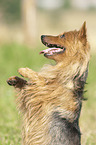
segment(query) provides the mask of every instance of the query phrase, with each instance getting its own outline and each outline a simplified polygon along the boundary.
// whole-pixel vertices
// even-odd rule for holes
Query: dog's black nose
[[[45,36],[46,35],[41,35],[41,41]]]

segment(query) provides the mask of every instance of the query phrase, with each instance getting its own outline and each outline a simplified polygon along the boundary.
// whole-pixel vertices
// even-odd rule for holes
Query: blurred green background
[[[43,34],[48,34],[57,35],[63,32],[76,29],[78,30],[81,26],[84,21],[88,22],[87,23],[88,40],[91,46],[91,58],[89,66],[89,75],[87,80],[87,84],[85,90],[89,90],[83,95],[89,100],[83,101],[83,105],[80,118],[80,126],[82,134],[82,145],[96,145],[96,76],[96,18],[96,0],[85,0],[87,1],[79,0],[21,0],[0,0],[0,79],[0,137],[0,145],[21,145],[21,124],[20,115],[18,114],[16,102],[16,94],[13,88],[7,85],[6,81],[10,76],[19,75],[17,72],[18,68],[23,67],[28,67],[38,72],[42,66],[46,63],[53,63],[52,61],[48,60],[41,55],[39,55],[40,50],[43,50],[44,48],[40,41],[40,36]]]

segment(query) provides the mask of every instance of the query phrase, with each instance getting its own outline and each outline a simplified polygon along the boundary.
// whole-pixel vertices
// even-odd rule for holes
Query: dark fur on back
[[[54,113],[53,114],[53,123],[51,125],[50,133],[52,137],[51,143],[49,144],[54,145],[80,145],[81,134],[78,126],[78,120],[75,120],[75,121],[71,123],[70,121],[65,118],[63,118],[58,114],[60,113],[56,112]]]
[[[60,116],[59,112],[55,112],[52,114],[52,118],[53,122],[51,122],[50,133],[52,137],[52,139],[50,145],[80,145],[81,143],[81,135],[79,125],[79,120],[80,112],[82,104],[81,99],[82,101],[83,96],[84,86],[85,85],[88,74],[88,65],[86,69],[86,71],[81,75],[83,76],[79,77],[78,78],[79,74],[74,77],[74,84],[75,88],[74,92],[75,94],[79,99],[80,108],[79,113],[77,110],[76,115],[77,117],[76,118],[72,123],[67,119],[66,118],[62,118],[62,116]]]
[[[86,83],[86,81],[88,74],[88,65],[86,69],[86,71],[82,74],[83,75],[78,78],[79,74],[76,74],[78,75],[74,77],[74,85],[75,87],[74,92],[77,96],[78,98],[83,99],[84,99],[83,96],[84,91],[84,87]]]

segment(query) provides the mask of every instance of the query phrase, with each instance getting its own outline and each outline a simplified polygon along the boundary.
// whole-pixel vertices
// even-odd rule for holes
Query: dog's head
[[[84,22],[80,30],[78,31],[75,30],[75,31],[64,32],[64,33],[57,36],[43,35],[41,36],[41,40],[44,45],[48,47],[48,49],[41,51],[40,54],[44,54],[44,56],[50,59],[52,59],[56,61],[57,62],[59,62],[63,60],[67,57],[67,59],[71,57],[72,60],[72,56],[79,55],[77,54],[81,55],[85,54],[88,50],[89,52],[89,46],[87,42],[86,27],[86,22]]]

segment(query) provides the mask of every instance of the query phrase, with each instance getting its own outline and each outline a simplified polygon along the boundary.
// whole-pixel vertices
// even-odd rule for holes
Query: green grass
[[[21,126],[20,117],[17,110],[15,102],[15,93],[13,88],[7,85],[6,81],[10,76],[17,75],[19,76],[17,72],[18,68],[23,67],[27,67],[32,68],[32,69],[37,71],[46,63],[50,63],[50,60],[48,60],[41,55],[39,55],[39,53],[41,46],[39,46],[35,49],[31,49],[25,46],[19,45],[14,43],[12,44],[5,44],[1,46],[0,47],[0,145],[20,145],[21,143]],[[93,55],[90,62],[89,72],[88,81],[87,79],[88,85],[86,85],[86,89],[89,91],[84,95],[89,99],[87,101],[83,102],[83,106],[80,121],[81,130],[83,135],[82,136],[82,144],[85,145],[95,145],[96,143],[96,76],[95,78],[96,70],[96,56],[94,55]]]

